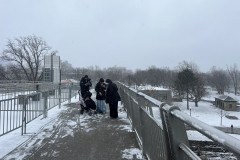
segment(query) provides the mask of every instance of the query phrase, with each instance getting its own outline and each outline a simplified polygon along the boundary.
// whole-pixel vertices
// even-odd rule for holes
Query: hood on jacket
[[[109,78],[108,80],[107,78],[106,83],[111,84],[112,82]]]
[[[104,79],[102,78],[100,78],[99,82],[104,82]]]

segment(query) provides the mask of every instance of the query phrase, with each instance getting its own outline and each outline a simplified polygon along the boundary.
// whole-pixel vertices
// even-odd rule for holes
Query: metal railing
[[[119,91],[124,107],[127,111],[128,118],[129,118],[132,124],[132,128],[136,133],[139,143],[142,148],[143,153],[148,159],[155,160],[163,159],[164,160],[186,160],[190,159],[197,160],[201,160],[190,148],[190,147],[185,127],[185,125],[189,125],[190,127],[194,128],[199,132],[209,138],[223,147],[234,153],[237,158],[240,159],[240,140],[226,134],[180,111],[178,107],[169,105],[165,103],[156,100],[146,95],[119,82],[118,83]],[[154,114],[152,108],[154,106],[159,108],[159,119],[154,118]]]
[[[28,82],[27,84],[23,83],[20,84],[14,83],[15,84],[7,83],[8,84],[0,83],[2,87],[0,91],[0,136],[1,136],[14,130],[21,127],[22,129],[22,134],[26,133],[26,125],[33,120],[41,115],[43,115],[44,118],[47,117],[47,111],[52,108],[58,105],[61,106],[61,103],[68,100],[68,103],[71,103],[71,97],[76,96],[79,88],[78,84],[70,83],[63,84],[45,83],[39,83],[33,82],[35,83]]]

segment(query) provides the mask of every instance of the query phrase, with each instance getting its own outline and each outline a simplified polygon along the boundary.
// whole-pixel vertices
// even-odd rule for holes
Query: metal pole
[[[175,106],[170,106],[166,105],[162,107],[162,109],[164,112],[164,121],[165,121],[163,125],[166,125],[167,130],[168,134],[169,142],[171,153],[171,159],[174,160],[180,159],[184,159],[184,153],[179,150],[179,146],[182,142],[183,143],[188,147],[189,147],[189,144],[184,123],[175,117],[171,115],[171,111],[176,110],[180,110],[179,108]]]
[[[59,102],[59,110],[61,107],[61,84],[60,82],[58,88],[59,86],[58,90]]]
[[[137,99],[139,107],[138,105],[138,107],[140,115],[139,114],[140,118],[140,126],[141,130],[140,131],[142,135],[142,152],[144,156],[146,155],[145,150],[145,141],[144,143],[145,139],[145,135],[146,136],[144,131],[145,127],[145,123],[143,122],[145,122],[142,115],[145,113],[143,113],[143,109],[145,106],[145,101],[144,96],[137,94]]]
[[[72,103],[71,102],[71,97],[72,87],[73,83],[70,83],[69,90],[69,95],[68,104]]]
[[[21,135],[23,135],[23,133],[26,133],[26,108],[27,100],[26,95],[19,97],[19,102],[22,102],[23,106],[22,111],[22,124]]]
[[[44,93],[44,103],[43,114],[43,118],[46,118],[47,116],[47,103],[48,91],[47,91],[45,92]]]
[[[24,106],[25,110],[24,114],[25,112],[25,117],[24,118],[25,120],[24,123],[25,121],[24,126],[24,134],[26,134],[26,124],[27,124],[26,120],[27,116],[26,117],[27,113],[27,110],[28,98],[27,96],[24,96],[24,100],[25,108]]]

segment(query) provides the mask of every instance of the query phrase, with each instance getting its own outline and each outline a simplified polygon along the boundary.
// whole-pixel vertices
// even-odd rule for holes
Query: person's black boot
[[[80,114],[83,114],[84,112],[84,110],[82,108],[80,111]]]
[[[90,111],[88,111],[88,115],[91,116],[92,114],[92,112]]]

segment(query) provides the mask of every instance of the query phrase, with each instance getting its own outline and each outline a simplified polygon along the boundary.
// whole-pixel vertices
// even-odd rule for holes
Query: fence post
[[[44,104],[43,108],[44,106],[43,111],[43,118],[46,118],[47,116],[47,106],[48,102],[47,104],[48,98],[48,91],[47,91],[45,92],[44,92],[43,96],[44,100]]]
[[[144,120],[142,115],[144,114],[143,111],[143,110],[145,107],[145,97],[141,95],[137,94],[137,98],[138,104],[139,107],[138,107],[140,115],[139,114],[140,118],[140,125],[142,138],[141,142],[142,140],[142,153],[145,157],[146,154],[145,149],[145,144],[144,139],[145,141],[145,136],[149,136],[150,135],[145,135],[144,129],[145,131],[145,127],[144,124],[145,126]]]
[[[179,148],[180,144],[182,144],[182,143],[189,147],[189,144],[184,123],[172,115],[171,116],[171,111],[176,110],[180,110],[179,107],[175,106],[164,105],[162,109],[164,110],[164,114],[162,116],[163,122],[163,126],[166,125],[165,128],[167,131],[168,136],[169,140],[170,151],[171,155],[170,159],[174,160],[179,159],[184,159],[184,154]]]
[[[58,89],[59,103],[59,110],[61,107],[61,83],[59,83]]]
[[[27,101],[27,97],[28,96],[24,95],[20,97],[19,96],[19,101],[21,101],[23,105],[22,112],[22,130],[21,135],[23,135],[23,133],[26,134],[26,109]]]
[[[167,126],[166,121],[164,115],[163,106],[167,104],[166,103],[162,103],[159,107],[160,113],[160,117],[162,121],[162,123],[164,134],[165,140],[167,144],[166,147],[167,145],[167,153],[168,151],[167,155],[169,159],[171,156],[171,152],[169,139],[167,130]]]
[[[70,83],[69,90],[68,105],[69,104],[71,103],[71,99],[72,87],[73,83]]]

